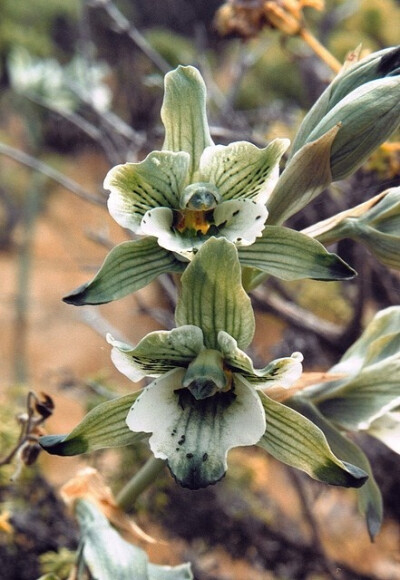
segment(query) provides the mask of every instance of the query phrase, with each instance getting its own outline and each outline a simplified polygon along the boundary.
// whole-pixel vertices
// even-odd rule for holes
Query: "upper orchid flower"
[[[280,158],[289,145],[288,139],[276,139],[263,150],[246,141],[235,142],[227,146],[214,144],[211,138],[206,115],[206,90],[203,79],[196,68],[181,66],[165,76],[165,95],[161,115],[165,128],[165,139],[162,151],[153,151],[142,163],[128,163],[114,167],[106,176],[104,187],[111,191],[108,203],[110,213],[117,222],[137,234],[155,236],[160,246],[189,260],[206,239],[211,236],[222,236],[239,245],[251,245],[262,232],[268,214],[265,203],[278,178]]]
[[[191,66],[180,67],[165,76],[165,94],[161,114],[165,129],[165,139],[162,151],[153,151],[141,163],[126,163],[112,168],[105,178],[104,187],[110,191],[108,206],[111,215],[120,225],[143,237],[117,245],[109,254],[100,270],[93,280],[73,292],[63,300],[76,305],[105,303],[122,297],[143,287],[164,272],[182,272],[204,242],[211,237],[223,237],[238,246],[240,263],[257,271],[291,280],[305,277],[328,280],[352,278],[355,272],[335,255],[330,253],[318,242],[305,235],[283,227],[265,225],[268,214],[266,203],[279,178],[279,162],[290,142],[286,139],[276,139],[263,149],[243,140],[226,146],[214,144],[211,138],[206,113],[206,88],[199,71]]]

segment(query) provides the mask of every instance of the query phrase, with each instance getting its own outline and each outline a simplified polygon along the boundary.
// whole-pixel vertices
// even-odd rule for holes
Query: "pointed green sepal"
[[[265,412],[267,425],[266,432],[258,444],[278,460],[292,467],[302,470],[316,480],[333,485],[348,487],[361,487],[369,476],[361,469],[349,463],[345,463],[336,457],[330,448],[323,432],[311,421],[292,409],[267,397],[263,392],[259,393]]]
[[[125,396],[102,403],[93,408],[73,430],[67,435],[56,435],[44,436],[39,439],[39,443],[44,450],[51,454],[66,456],[77,455],[104,448],[124,446],[135,443],[144,437],[145,433],[134,433],[130,431],[125,422],[130,408],[140,394],[139,391]]]
[[[254,316],[250,299],[242,287],[241,278],[241,271],[236,246],[222,238],[210,238],[201,248],[182,276],[182,288],[176,311],[176,320],[178,325],[194,325],[199,327],[203,330],[205,346],[209,348],[214,348],[218,350],[218,333],[222,330],[226,332],[238,342],[239,348],[246,348],[250,343],[254,334]]]
[[[111,250],[97,274],[91,281],[76,289],[63,298],[64,302],[75,305],[102,304],[119,299],[144,287],[160,275],[167,272],[183,272],[185,264],[177,260],[173,254],[160,247],[155,238],[145,238],[140,240],[123,242]]]
[[[379,531],[383,520],[383,506],[382,497],[378,486],[373,476],[370,464],[367,457],[359,447],[338,430],[326,419],[321,414],[314,405],[299,397],[294,397],[285,403],[309,419],[323,431],[333,452],[341,459],[347,462],[358,465],[361,468],[368,474],[368,480],[357,492],[360,512],[365,516],[368,530],[372,541]]]
[[[190,168],[189,173],[191,178],[199,166],[200,158],[204,149],[213,144],[209,130],[206,112],[206,86],[198,70],[191,66],[181,66],[165,75],[165,93],[161,112],[161,116],[165,129],[165,138],[162,150],[177,152],[183,151],[190,154]]]
[[[339,257],[335,254],[328,252],[322,244],[304,234],[284,227],[267,225],[263,232],[262,237],[256,239],[254,245],[238,248],[240,263],[244,266],[248,266],[285,280],[295,280],[305,278],[321,280],[346,280],[354,277],[357,273]]]

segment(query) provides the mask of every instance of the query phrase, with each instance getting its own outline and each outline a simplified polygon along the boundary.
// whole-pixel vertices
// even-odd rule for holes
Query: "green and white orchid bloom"
[[[206,87],[198,70],[192,66],[180,67],[165,76],[165,92],[161,115],[165,128],[165,140],[161,151],[153,151],[141,163],[126,163],[112,168],[105,178],[104,187],[110,191],[108,206],[111,216],[121,225],[142,238],[120,244],[111,251],[94,279],[65,297],[65,301],[76,305],[105,303],[122,297],[143,287],[164,272],[181,273],[205,241],[211,237],[223,237],[232,242],[240,249],[239,256],[241,264],[259,273],[266,273],[290,280],[308,277],[322,280],[349,279],[356,273],[336,255],[328,252],[320,243],[301,233],[282,227],[264,225],[268,215],[266,203],[279,178],[279,163],[290,142],[286,139],[276,139],[262,150],[249,142],[241,141],[225,145],[215,145],[212,141],[206,115]]]
[[[176,311],[177,329],[150,333],[134,348],[111,338],[113,361],[119,370],[135,382],[146,376],[154,378],[153,382],[143,389],[97,406],[67,435],[53,435],[40,438],[40,443],[48,452],[61,455],[74,455],[102,448],[133,444],[149,435],[150,447],[156,458],[165,459],[177,481],[190,488],[199,488],[217,482],[226,472],[228,452],[232,447],[257,444],[282,462],[304,471],[317,480],[334,485],[360,487],[368,477],[364,470],[338,459],[331,450],[323,433],[315,424],[300,413],[268,397],[269,387],[276,385],[289,387],[300,375],[302,355],[298,353],[273,361],[261,370],[255,369],[251,360],[245,352],[254,335],[254,316],[249,297],[244,291],[237,247],[223,238],[210,238],[203,245],[182,275],[182,285]]]
[[[182,277],[183,288],[176,315],[179,326],[171,331],[158,331],[150,333],[134,348],[107,336],[112,347],[112,359],[116,367],[135,383],[146,376],[156,378],[143,391],[134,403],[127,417],[128,427],[134,432],[151,433],[149,443],[154,456],[166,460],[173,475],[183,486],[195,489],[217,482],[227,470],[226,456],[231,447],[256,444],[265,433],[266,421],[262,403],[256,391],[276,384],[289,386],[300,376],[302,355],[297,352],[290,357],[276,360],[260,370],[254,369],[252,361],[241,349],[247,347],[253,337],[254,319],[250,301],[240,284],[240,268],[236,251],[231,243],[213,238],[208,241]],[[220,261],[222,273],[217,274],[216,255]],[[221,283],[231,289],[221,288]]]
[[[290,144],[288,139],[277,139],[263,149],[243,140],[226,146],[214,144],[210,134],[206,113],[206,86],[196,67],[179,67],[165,76],[165,95],[161,115],[165,128],[165,139],[162,151],[154,151],[142,162],[119,165],[110,170],[104,181],[104,188],[110,190],[108,205],[111,216],[122,226],[139,235],[155,236],[159,245],[189,261],[205,240],[212,236],[222,236],[238,245],[251,245],[261,235],[268,214],[265,204],[269,195],[276,183],[279,173],[279,160]]]
[[[302,373],[302,355],[298,353],[272,361],[264,369],[255,369],[250,358],[244,351],[251,342],[254,332],[254,317],[250,301],[241,284],[241,270],[235,245],[225,240],[212,238],[205,243],[182,276],[182,291],[177,305],[176,316],[178,327],[170,331],[157,331],[149,334],[134,348],[108,337],[108,341],[112,344],[112,359],[117,368],[131,380],[137,381],[146,376],[154,377],[154,381],[142,391],[131,407],[126,420],[129,429],[135,433],[151,433],[149,444],[155,457],[166,460],[175,479],[184,486],[195,489],[217,482],[226,473],[228,452],[232,447],[259,444],[284,461],[307,471],[317,478],[343,483],[365,477],[357,468],[340,465],[331,452],[325,447],[326,443],[308,422],[293,411],[267,397],[269,386],[289,387]],[[313,465],[304,448],[311,440],[313,453],[321,453]],[[330,473],[334,463],[335,477]]]

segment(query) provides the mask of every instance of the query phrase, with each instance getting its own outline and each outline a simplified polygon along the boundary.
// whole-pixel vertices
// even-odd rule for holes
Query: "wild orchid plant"
[[[278,138],[263,149],[244,141],[218,146],[212,141],[206,115],[206,88],[198,69],[182,66],[167,74],[161,116],[166,130],[163,150],[150,153],[143,162],[118,165],[107,174],[104,185],[110,192],[108,205],[111,216],[136,237],[113,248],[93,280],[68,295],[64,301],[77,305],[106,303],[142,288],[163,273],[177,274],[179,293],[173,330],[151,332],[134,347],[108,337],[115,366],[134,382],[148,376],[154,380],[145,388],[96,406],[68,436],[44,436],[39,443],[51,454],[74,455],[101,448],[128,445],[147,438],[154,458],[144,467],[148,485],[165,462],[178,483],[193,490],[218,482],[227,470],[227,453],[232,447],[257,444],[279,460],[329,484],[358,488],[359,502],[372,537],[378,532],[382,517],[382,501],[366,455],[345,433],[367,431],[399,452],[400,363],[399,306],[377,314],[362,336],[330,372],[339,378],[292,393],[290,388],[302,374],[302,354],[294,353],[256,370],[246,351],[254,335],[254,314],[248,293],[269,274],[287,280],[306,278],[325,280],[347,280],[355,275],[353,268],[323,246],[350,236],[369,246],[377,258],[390,266],[399,268],[399,188],[393,188],[362,204],[301,232],[280,225],[335,181],[350,176],[397,127],[400,113],[400,48],[390,48],[373,54],[358,62],[347,62],[305,118],[297,134],[283,172],[279,177],[279,163],[290,142]],[[139,491],[130,484],[120,495],[120,505],[129,506]],[[276,387],[286,394],[277,400]]]

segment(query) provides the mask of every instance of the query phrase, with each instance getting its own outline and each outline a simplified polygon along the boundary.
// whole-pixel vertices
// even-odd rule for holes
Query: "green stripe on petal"
[[[208,147],[203,153],[200,160],[200,177],[202,181],[211,182],[217,187],[224,200],[239,199],[243,198],[252,199],[261,203],[265,203],[269,195],[276,184],[279,174],[279,163],[282,156],[289,146],[289,139],[276,139],[265,148],[261,149],[246,141],[235,142],[226,146],[220,145]]]
[[[169,468],[176,479],[182,486],[192,489],[197,489],[215,483],[224,476],[227,467],[227,453],[232,447],[256,444],[265,431],[265,419],[262,405],[254,390],[238,378],[235,382],[234,391],[220,393],[202,400],[196,400],[187,389],[180,388],[184,372],[180,368],[155,381],[147,387],[133,406],[127,418],[127,423],[132,430],[152,433],[149,442],[155,457],[167,460]]]
[[[159,246],[156,239],[152,238],[140,239],[142,240],[124,242],[113,248],[106,258],[99,271],[91,281],[79,287],[63,298],[65,302],[75,305],[96,304],[101,304],[122,298],[144,287],[160,275],[169,272],[183,272],[185,265],[179,261],[172,254]]]
[[[207,348],[218,348],[218,342],[217,338],[219,331],[223,330],[236,339],[240,348],[246,348],[250,343],[254,334],[254,315],[250,299],[244,290],[241,283],[241,271],[236,248],[233,244],[223,239],[210,238],[201,248],[182,276],[182,287],[176,310],[176,320],[178,325],[192,324],[199,327],[203,330],[205,344]]]
[[[142,391],[138,391],[100,404],[93,408],[73,430],[67,435],[54,435],[44,436],[39,439],[39,443],[48,453],[57,455],[68,456],[91,452],[99,449],[124,446],[135,443],[144,437],[144,433],[132,433],[126,425],[125,420],[130,408]]]
[[[136,233],[141,233],[140,226],[142,218],[148,210],[157,207],[165,207],[174,208],[179,207],[180,193],[184,186],[188,173],[190,160],[188,154],[184,152],[175,153],[167,151],[154,151],[147,156],[145,160],[139,163],[128,163],[114,167],[108,173],[104,182],[104,188],[111,191],[108,202],[108,208],[111,215],[120,225],[131,230]]]
[[[138,344],[135,348],[114,339],[108,334],[107,341],[113,346],[111,358],[117,369],[131,380],[135,382],[146,376],[157,377],[177,367],[182,367],[186,368],[204,347],[203,340],[203,334],[200,328],[187,325],[168,331],[157,331],[147,334]]]
[[[225,332],[221,331],[218,335],[219,348],[223,355],[226,364],[235,372],[240,373],[243,378],[252,384],[262,387],[268,387],[278,385],[282,387],[289,387],[301,376],[303,356],[299,353],[293,353],[291,356],[273,360],[267,366],[262,369],[254,369],[252,361],[248,355],[238,348],[235,340]]]
[[[369,476],[367,482],[357,491],[360,511],[366,518],[367,526],[372,541],[379,531],[383,517],[383,509],[381,493],[373,475],[368,459],[361,449],[333,426],[330,422],[326,420],[316,408],[310,403],[298,397],[294,397],[286,402],[289,406],[308,418],[323,431],[333,452],[341,459],[356,465],[363,469]]]
[[[284,227],[266,225],[261,237],[256,239],[253,245],[239,248],[239,260],[242,265],[252,267],[269,274],[285,280],[294,280],[308,278],[319,280],[346,280],[354,277],[357,273],[339,257],[335,254],[328,252],[322,244],[306,235]]]
[[[267,451],[278,460],[292,467],[302,470],[316,480],[333,485],[348,487],[359,487],[364,484],[368,476],[363,470],[353,465],[342,462],[332,452],[322,431],[311,421],[292,409],[271,399],[261,392],[259,392],[266,416],[267,426],[265,434],[260,441],[258,445]]]
[[[204,149],[213,144],[209,130],[206,112],[206,86],[198,70],[191,66],[181,66],[165,75],[165,93],[161,112],[161,116],[165,129],[165,138],[163,146],[163,150],[178,152],[180,151],[187,152],[190,156],[190,167],[188,180],[193,182],[193,176],[198,169],[201,155]]]

